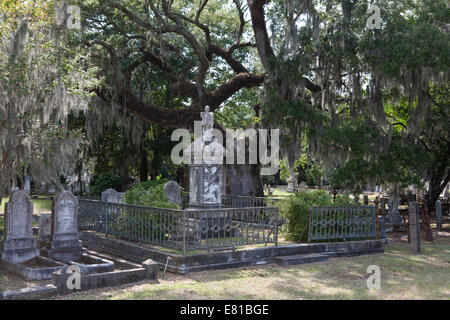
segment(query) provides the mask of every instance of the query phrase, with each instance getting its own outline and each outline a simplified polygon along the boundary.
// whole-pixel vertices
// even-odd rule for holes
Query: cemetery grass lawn
[[[255,266],[223,270],[197,272],[183,276],[167,273],[165,279],[160,278],[160,284],[152,284],[145,282],[115,288],[103,289],[57,298],[61,299],[188,299],[204,300],[217,299],[386,299],[450,299],[450,224],[445,224],[446,232],[434,233],[435,243],[422,243],[423,255],[411,255],[407,241],[400,239],[400,235],[393,239],[393,244],[385,247],[385,254],[340,258],[333,258],[326,262],[285,267],[275,265]],[[381,270],[381,290],[367,290],[366,281],[369,276],[366,272],[368,265],[378,265]]]
[[[51,205],[52,201],[49,196],[38,196],[38,198],[36,199],[31,199],[34,205],[34,214],[37,214],[45,212],[50,212],[51,210]],[[4,214],[4,209],[5,203],[9,201],[9,197],[4,197],[0,206],[0,214]]]

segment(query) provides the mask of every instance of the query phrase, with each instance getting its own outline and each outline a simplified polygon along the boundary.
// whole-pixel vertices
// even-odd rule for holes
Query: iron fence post
[[[275,232],[275,245],[277,248],[278,244],[278,234],[279,222],[278,224],[279,216],[279,211],[277,207],[276,209],[276,218],[275,229],[276,227]]]
[[[108,209],[106,206],[105,210],[106,208],[105,213],[105,236],[108,237]]]

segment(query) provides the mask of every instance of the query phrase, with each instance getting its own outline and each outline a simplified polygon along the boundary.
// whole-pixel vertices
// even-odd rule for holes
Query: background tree
[[[74,166],[73,155],[81,138],[79,132],[67,129],[67,115],[70,110],[87,108],[87,97],[82,95],[82,87],[88,88],[95,85],[91,77],[94,68],[88,63],[87,54],[84,50],[77,50],[71,45],[73,36],[64,28],[65,22],[55,22],[55,8],[53,3],[48,1],[3,1],[0,5],[0,89],[0,166],[2,174],[0,176],[0,203],[5,192],[11,185],[11,180],[22,179],[24,174],[30,174],[36,182],[47,182],[60,186],[60,175]]]
[[[350,187],[357,193],[370,181],[377,183],[413,183],[420,184],[420,180],[430,182],[428,192],[433,203],[448,181],[449,164],[448,133],[448,102],[449,38],[447,30],[449,19],[448,3],[441,1],[385,1],[378,3],[382,17],[380,29],[367,29],[369,1],[338,1],[282,0],[278,1],[248,0],[259,56],[268,75],[264,96],[266,108],[262,110],[266,121],[290,129],[285,131],[287,145],[301,147],[301,135],[306,133],[308,149],[322,164],[337,186]]]
[[[249,54],[253,45],[247,38],[248,25],[244,18],[245,4],[238,0],[223,6],[223,1],[214,0],[197,2],[183,1],[149,1],[91,1],[82,3],[85,29],[85,43],[97,59],[97,64],[102,66],[101,76],[105,77],[102,88],[94,90],[105,106],[105,114],[112,114],[111,109],[118,109],[125,116],[131,115],[149,123],[172,128],[193,128],[194,120],[200,120],[200,114],[207,104],[212,112],[216,110],[225,102],[242,89],[260,85],[265,77],[255,69]],[[248,194],[251,189],[254,194],[263,192],[258,169],[253,166],[230,166],[228,176],[233,179],[231,191],[236,194]],[[174,96],[175,106],[151,98],[150,92],[161,91],[170,91]],[[152,86],[149,80],[154,77],[161,79],[159,83]]]

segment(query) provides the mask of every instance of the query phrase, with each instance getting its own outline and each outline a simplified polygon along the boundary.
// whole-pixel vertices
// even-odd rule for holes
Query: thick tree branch
[[[248,71],[240,62],[233,58],[231,53],[228,51],[215,45],[210,44],[207,49],[207,53],[213,53],[223,58],[233,70],[237,73],[248,73]]]
[[[270,73],[269,59],[274,56],[274,53],[271,46],[266,26],[265,19],[265,14],[263,6],[271,0],[248,0],[248,3],[252,19],[252,23],[256,41],[256,45],[263,65],[266,71]]]

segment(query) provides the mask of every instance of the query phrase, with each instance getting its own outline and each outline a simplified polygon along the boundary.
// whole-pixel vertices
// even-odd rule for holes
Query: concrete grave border
[[[385,253],[380,240],[351,241],[347,242],[303,244],[297,244],[274,247],[267,247],[251,249],[222,251],[184,256],[180,254],[168,253],[136,243],[118,239],[108,238],[87,232],[80,232],[80,237],[85,247],[96,251],[110,253],[141,264],[143,260],[151,259],[158,263],[161,269],[164,269],[168,260],[167,271],[180,274],[186,274],[190,272],[209,270],[232,268],[251,265],[266,264],[278,261],[281,257],[301,255],[318,254],[322,254],[327,258],[332,257],[353,256],[370,254]]]

